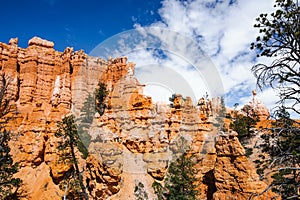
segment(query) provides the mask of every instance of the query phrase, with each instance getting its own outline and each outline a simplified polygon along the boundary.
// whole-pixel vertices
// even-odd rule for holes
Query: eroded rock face
[[[174,107],[160,103],[153,103],[151,97],[143,95],[143,87],[134,76],[134,63],[127,63],[127,57],[106,60],[88,56],[82,51],[74,52],[72,48],[68,48],[63,52],[58,52],[53,49],[54,43],[35,37],[30,40],[26,49],[19,48],[17,39],[11,39],[9,44],[0,43],[0,60],[1,72],[11,77],[10,93],[19,113],[7,126],[13,135],[11,143],[14,161],[20,163],[20,170],[17,175],[25,182],[21,190],[27,193],[26,199],[61,199],[62,192],[57,186],[67,171],[71,168],[70,164],[59,162],[60,154],[57,148],[60,140],[54,136],[57,129],[57,124],[66,114],[71,113],[78,117],[82,115],[81,110],[88,95],[93,93],[99,81],[106,83],[109,94],[105,101],[107,107],[103,115],[95,114],[92,124],[86,129],[93,140],[88,148],[90,155],[86,160],[80,159],[80,167],[84,172],[84,182],[88,186],[88,192],[91,199],[119,199],[125,197],[129,199],[134,199],[133,191],[135,186],[139,181],[143,183],[151,200],[155,198],[151,185],[154,180],[163,180],[174,151],[176,150],[176,142],[181,135],[188,141],[192,151],[199,154],[197,167],[199,171],[197,176],[201,182],[199,188],[202,192],[199,199],[226,199],[226,195],[234,199],[240,199],[248,197],[250,193],[260,191],[264,185],[258,179],[253,168],[251,168],[241,145],[234,135],[219,136],[216,143],[217,128],[212,125],[217,122],[216,117],[221,108],[220,99],[216,98],[209,101],[203,100],[199,106],[194,105],[188,96],[185,101],[179,96],[174,99]],[[37,177],[34,182],[28,176]]]
[[[206,137],[214,135],[213,127],[211,122],[203,122],[200,118],[199,108],[195,107],[188,96],[185,102],[181,99],[175,99],[174,104],[174,108],[164,104],[153,104],[150,97],[145,96],[141,93],[143,88],[137,81],[132,74],[128,73],[128,75],[122,77],[117,81],[112,81],[108,80],[107,85],[111,85],[112,90],[108,99],[108,108],[103,115],[95,118],[89,132],[92,137],[92,143],[90,146],[90,152],[101,155],[104,160],[108,163],[115,163],[118,156],[121,153],[120,159],[124,158],[124,152],[129,151],[134,155],[128,157],[133,164],[128,166],[123,159],[119,160],[122,170],[126,172],[131,171],[133,174],[135,169],[139,171],[135,172],[145,176],[152,176],[153,179],[162,180],[166,174],[167,168],[173,153],[172,149],[180,136],[184,136],[190,143],[194,152],[202,152],[202,148]],[[95,152],[95,146],[103,146],[108,143],[112,146],[105,148],[111,151],[110,156],[104,155],[102,148]],[[213,143],[206,142],[207,152],[213,148]],[[141,155],[141,160],[136,161],[138,155]],[[150,186],[153,183],[143,183]],[[175,103],[181,101],[180,106]],[[135,190],[133,184],[132,192]],[[120,151],[113,151],[120,148]]]
[[[71,168],[70,164],[63,162],[59,162],[60,157],[60,153],[58,149],[59,139],[54,136],[57,129],[57,122],[61,121],[66,114],[70,113],[72,109],[76,110],[73,105],[74,104],[77,91],[87,87],[83,86],[79,88],[78,84],[89,84],[89,81],[75,82],[74,79],[91,74],[98,78],[92,79],[96,85],[100,75],[96,73],[99,67],[102,71],[101,63],[94,62],[95,58],[87,58],[86,54],[82,51],[74,52],[72,48],[68,48],[63,52],[58,52],[53,49],[54,43],[34,36],[28,43],[29,45],[26,49],[18,48],[18,38],[11,39],[8,44],[0,43],[0,68],[10,82],[8,93],[13,99],[12,103],[16,105],[17,113],[13,119],[5,126],[12,132],[11,151],[15,162],[19,162],[20,170],[16,175],[23,180],[23,184],[20,190],[25,192],[25,199],[61,199],[62,192],[58,189],[58,183],[66,172]],[[83,161],[82,168],[87,167],[85,161]],[[83,70],[83,74],[79,74],[80,70]],[[116,193],[116,188],[112,190]]]
[[[86,169],[85,176],[85,182],[89,185],[88,189],[90,196],[94,199],[106,199],[116,193],[120,190],[121,172],[119,168],[115,167],[109,167],[93,156],[91,154],[87,159],[85,169]]]
[[[246,104],[242,110],[245,109],[247,109],[247,107],[251,107],[249,108],[252,109],[256,116],[257,115],[260,119],[261,120],[265,120],[269,118],[270,117],[270,113],[266,106],[257,98],[257,92],[254,90],[252,91],[253,97],[249,102],[250,103]]]
[[[218,136],[217,141],[215,146],[217,155],[213,174],[215,181],[216,191],[213,195],[213,199],[216,200],[226,199],[247,200],[253,194],[258,194],[262,191],[267,188],[266,183],[260,181],[258,176],[252,163],[250,163],[245,155],[245,151],[238,139],[236,131],[229,133],[222,133]],[[258,197],[252,199],[270,199],[275,195],[271,192],[270,192]]]

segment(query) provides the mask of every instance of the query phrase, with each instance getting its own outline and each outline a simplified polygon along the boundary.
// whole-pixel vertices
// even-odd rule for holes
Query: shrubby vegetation
[[[183,103],[185,100],[186,102],[186,99],[182,97],[182,95],[174,93],[174,95],[173,93],[171,97],[169,97],[169,101],[171,102],[170,105],[171,108],[174,108],[174,102],[176,98],[182,98]]]
[[[298,195],[298,190],[300,186],[299,180],[300,172],[299,163],[300,165],[300,124],[297,122],[291,119],[289,114],[283,107],[282,110],[278,110],[275,114],[275,120],[272,124],[273,127],[262,130],[266,132],[262,136],[264,143],[260,146],[263,152],[255,162],[257,163],[257,173],[263,178],[264,178],[271,173],[272,182],[269,188],[278,193],[281,194],[283,199],[297,199],[299,194]]]
[[[259,121],[259,118],[251,107],[247,105],[242,109],[243,113],[239,113],[237,109],[238,104],[237,102],[234,106],[234,110],[233,115],[228,113],[224,116],[232,121],[229,125],[229,128],[234,131],[236,131],[238,135],[237,136],[239,140],[243,146],[244,147],[246,156],[248,157],[253,154],[253,148],[246,145],[251,139],[254,135],[256,126]]]

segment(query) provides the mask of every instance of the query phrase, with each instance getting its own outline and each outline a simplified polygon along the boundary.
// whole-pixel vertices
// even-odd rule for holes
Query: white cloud
[[[235,1],[229,0],[218,1],[214,0],[162,0],[162,6],[158,11],[162,20],[154,23],[147,27],[142,27],[138,24],[135,24],[135,30],[122,33],[110,39],[105,48],[103,46],[93,51],[97,56],[106,57],[101,55],[108,47],[110,55],[114,57],[124,55],[128,56],[129,60],[136,63],[137,72],[137,76],[142,83],[148,83],[149,87],[145,89],[147,93],[152,95],[154,100],[167,100],[170,93],[175,92],[200,98],[208,91],[210,95],[219,89],[222,90],[218,82],[218,74],[220,74],[226,95],[227,104],[232,105],[237,102],[243,104],[251,99],[251,91],[256,88],[256,81],[251,71],[251,67],[260,61],[267,62],[271,61],[264,58],[256,59],[254,52],[250,52],[250,43],[254,41],[258,32],[253,26],[256,18],[260,13],[271,12],[273,8],[273,0],[239,0]],[[259,97],[266,98],[264,101],[268,107],[274,106],[274,93],[270,88],[258,94]],[[208,56],[204,55],[198,47],[199,45]],[[156,48],[160,48],[161,52],[156,52]],[[210,58],[213,61],[214,65],[210,62]]]
[[[89,54],[106,58],[110,56],[117,57],[126,55],[130,61],[136,62],[136,75],[140,82],[147,85],[152,84],[151,88],[154,88],[153,85],[162,87],[160,92],[154,91],[152,97],[156,100],[161,100],[168,101],[170,90],[167,98],[164,92],[166,88],[170,88],[172,92],[180,93],[185,96],[190,96],[195,102],[207,92],[212,96],[219,94],[223,94],[221,80],[215,67],[207,56],[203,54],[202,50],[198,47],[197,43],[190,38],[182,35],[176,32],[161,28],[142,28],[136,24],[136,29],[124,32],[114,36],[98,46]],[[146,88],[149,94],[152,90]],[[160,98],[156,96],[160,94]]]
[[[245,103],[251,99],[251,91],[256,88],[256,81],[250,70],[252,66],[256,64],[257,60],[253,52],[250,51],[250,43],[254,41],[258,31],[253,27],[256,17],[261,13],[272,12],[274,0],[246,0],[232,1],[226,0],[222,1],[208,0],[193,0],[189,1],[169,0],[162,0],[162,6],[159,11],[162,21],[153,23],[151,27],[164,27],[176,31],[189,37],[198,42],[203,50],[209,55],[216,66],[221,76],[227,95],[227,99],[232,105],[236,102]],[[268,106],[274,106],[274,94],[271,89],[268,89],[259,94],[259,97],[267,99],[263,101]],[[165,38],[170,40],[171,38]]]

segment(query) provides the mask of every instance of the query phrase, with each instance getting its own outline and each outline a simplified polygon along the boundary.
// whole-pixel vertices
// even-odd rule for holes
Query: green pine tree
[[[259,120],[258,116],[255,113],[249,106],[245,106],[243,109],[244,113],[245,111],[245,115],[243,114],[237,114],[237,111],[233,119],[233,121],[234,122],[230,123],[230,128],[238,133],[238,137],[241,142],[242,142],[246,139],[249,139],[254,132],[255,125],[256,125]]]
[[[148,200],[148,195],[144,188],[144,187],[143,183],[139,182],[139,183],[135,185],[134,194],[136,198],[136,200]]]
[[[15,197],[17,193],[18,188],[21,184],[21,180],[18,178],[13,178],[13,176],[17,171],[18,173],[18,163],[14,163],[10,154],[10,148],[8,144],[10,137],[9,133],[5,130],[1,132],[0,133],[0,199],[9,199]]]
[[[95,102],[95,98],[90,94],[89,94],[86,99],[81,110],[80,118],[80,122],[83,124],[87,124],[89,125],[93,122],[94,116],[96,112]]]
[[[189,151],[186,140],[182,136],[176,145],[175,156],[175,160],[169,165],[167,173],[165,179],[163,188],[158,182],[154,182],[152,185],[157,195],[158,199],[179,200],[193,200],[197,199],[198,192],[196,188],[197,188],[197,178],[194,176],[198,173],[195,167],[196,163],[196,157]]]
[[[152,189],[153,188],[158,200],[167,200],[168,196],[168,192],[166,188],[165,187],[164,188],[162,184],[156,181],[154,181],[152,185]]]
[[[16,111],[11,103],[12,97],[8,95],[7,91],[9,87],[11,79],[2,72],[0,75],[0,132],[0,199],[16,199],[18,195],[18,189],[21,184],[21,180],[18,178],[14,178],[13,176],[18,170],[18,163],[13,163],[12,157],[10,153],[10,148],[8,144],[10,140],[10,133],[3,128],[5,123],[10,120],[13,115]]]
[[[95,101],[96,111],[101,115],[105,114],[104,113],[104,111],[107,105],[106,105],[104,101],[107,96],[109,92],[107,89],[107,87],[105,83],[101,82],[99,82],[97,88],[95,90]]]
[[[91,142],[91,137],[88,133],[88,131],[93,121],[95,113],[96,113],[95,106],[95,98],[90,94],[89,94],[84,103],[79,117],[76,121],[78,125],[78,133],[82,142],[86,149],[88,148]],[[89,152],[85,151],[83,147],[79,147],[84,151],[82,151],[83,155],[81,156],[85,159],[87,157],[88,153]]]
[[[63,118],[62,121],[58,123],[58,130],[54,136],[61,138],[60,144],[57,148],[61,151],[62,157],[61,155],[60,161],[64,162],[68,162],[72,164],[71,170],[64,175],[64,180],[60,182],[60,189],[64,191],[69,191],[65,194],[72,198],[76,197],[80,199],[88,199],[80,170],[79,171],[78,160],[75,153],[76,146],[80,152],[84,151],[83,154],[87,151],[85,147],[82,143],[80,138],[78,134],[73,115],[70,115]]]
[[[300,60],[300,5],[298,0],[275,0],[274,5],[274,10],[269,13],[261,13],[256,19],[257,23],[253,26],[259,30],[259,34],[256,39],[251,45],[251,49],[255,50],[257,57],[262,57],[272,59],[272,62],[263,63],[259,63],[252,67],[252,71],[257,79],[257,86],[261,89],[268,88],[273,88],[280,98],[278,102],[275,114],[276,124],[270,129],[265,130],[268,134],[263,135],[265,142],[264,151],[270,154],[270,159],[265,158],[257,161],[260,167],[257,171],[263,175],[264,168],[272,169],[275,174],[272,177],[274,182],[268,186],[282,195],[282,199],[300,199],[299,191],[300,185],[299,180],[300,167],[299,160],[300,156],[299,149],[300,144],[299,140],[300,130],[299,122],[291,120],[286,111],[292,112],[296,115],[296,119],[300,115],[300,111],[299,107],[300,103],[299,99],[300,89],[300,76],[299,72]]]
[[[168,190],[169,191],[168,195],[168,199],[173,200],[193,200],[198,198],[196,198],[197,192],[195,182],[196,182],[194,165],[196,164],[193,162],[191,157],[187,153],[183,153],[180,157],[170,164],[166,180],[166,184],[165,186]]]

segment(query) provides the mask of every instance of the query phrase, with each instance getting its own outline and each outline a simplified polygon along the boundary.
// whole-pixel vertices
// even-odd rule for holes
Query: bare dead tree
[[[271,129],[267,129],[265,134],[262,135],[264,142],[262,150],[270,156],[267,158],[262,155],[260,160],[257,160],[258,172],[261,176],[266,175],[264,169],[268,169],[272,174],[272,184],[268,186],[274,191],[280,194],[283,199],[300,199],[300,181],[300,126],[297,121],[291,119],[289,112],[299,116],[300,112],[300,6],[298,0],[275,0],[274,6],[276,10],[270,14],[264,13],[260,14],[254,27],[258,28],[260,33],[255,42],[251,43],[251,49],[255,49],[258,56],[273,58],[273,62],[269,64],[260,63],[252,67],[252,71],[257,79],[257,85],[262,89],[269,87],[274,88],[280,98],[277,103],[277,107],[273,116],[275,120]]]
[[[300,69],[299,71],[300,63],[300,9],[298,0],[276,0],[274,7],[278,8],[276,11],[270,14],[260,14],[254,27],[258,28],[260,33],[255,42],[251,43],[251,49],[256,50],[257,56],[268,57],[274,58],[273,62],[269,66],[269,64],[260,63],[252,67],[252,71],[257,79],[257,85],[262,89],[269,86],[276,90],[280,98],[278,103],[285,106],[285,109],[292,111],[300,115],[299,103],[300,105]]]

